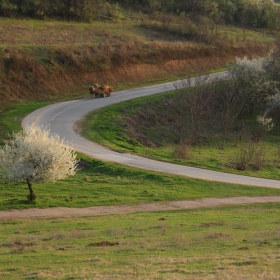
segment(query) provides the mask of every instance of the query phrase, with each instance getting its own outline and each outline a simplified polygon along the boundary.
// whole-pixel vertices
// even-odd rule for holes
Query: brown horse
[[[101,91],[102,89],[102,93],[105,97],[105,95],[110,96],[111,92],[113,92],[113,87],[107,84],[102,84],[104,85],[100,86]]]
[[[97,84],[97,87],[91,86],[89,88],[91,99],[94,95],[95,97],[98,96],[99,93],[98,92],[99,87]]]
[[[97,83],[96,86],[90,86],[89,89],[91,97],[103,97],[110,96],[111,92],[113,91],[113,87],[107,84],[108,83],[104,83],[99,86]],[[101,90],[101,92],[98,91]]]

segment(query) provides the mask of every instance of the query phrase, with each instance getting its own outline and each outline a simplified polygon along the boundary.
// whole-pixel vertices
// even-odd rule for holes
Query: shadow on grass
[[[30,208],[30,206],[34,207],[38,205],[37,204],[36,201],[30,201],[26,199],[13,199],[5,200],[1,202],[1,209],[0,211],[6,210],[19,209]]]

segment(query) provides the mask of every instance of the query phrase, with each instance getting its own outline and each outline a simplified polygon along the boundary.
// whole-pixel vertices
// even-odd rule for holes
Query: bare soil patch
[[[101,242],[92,243],[87,245],[87,247],[101,247],[116,246],[120,244],[117,242],[101,241]]]
[[[215,207],[231,205],[241,205],[261,203],[280,203],[280,196],[260,196],[250,197],[243,196],[239,197],[213,198],[204,198],[200,199],[162,202],[158,202],[135,205],[100,206],[96,206],[84,208],[77,208],[59,207],[44,209],[33,208],[21,210],[0,211],[0,220],[27,219],[65,218],[79,217],[92,216],[98,216],[109,215],[124,214],[140,212],[168,211],[200,208],[207,207]]]

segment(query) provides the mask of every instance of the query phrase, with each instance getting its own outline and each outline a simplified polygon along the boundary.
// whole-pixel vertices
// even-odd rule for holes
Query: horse
[[[113,92],[113,87],[107,84],[102,84],[104,85],[100,86],[100,88],[102,91],[103,96],[110,96],[111,92]]]
[[[95,86],[90,86],[89,89],[91,97],[103,97],[110,96],[111,92],[113,92],[113,87],[111,86],[107,83],[104,83],[100,85],[96,84]],[[101,90],[101,93],[99,93],[99,90]]]
[[[93,96],[97,97],[99,93],[98,90],[99,90],[99,86],[97,84],[97,87],[91,86],[89,88],[91,99]]]

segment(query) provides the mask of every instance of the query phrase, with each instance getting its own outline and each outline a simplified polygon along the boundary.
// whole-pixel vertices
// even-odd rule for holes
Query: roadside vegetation
[[[36,199],[36,195],[33,189],[33,183],[36,182],[41,182],[39,183],[50,181],[54,183],[55,181],[75,175],[78,163],[75,151],[62,139],[56,134],[52,134],[48,129],[37,127],[33,122],[31,125],[27,125],[24,130],[13,134],[13,138],[9,141],[5,141],[5,146],[0,151],[0,162],[2,179],[6,183],[26,183],[29,189],[28,200],[33,201]]]

